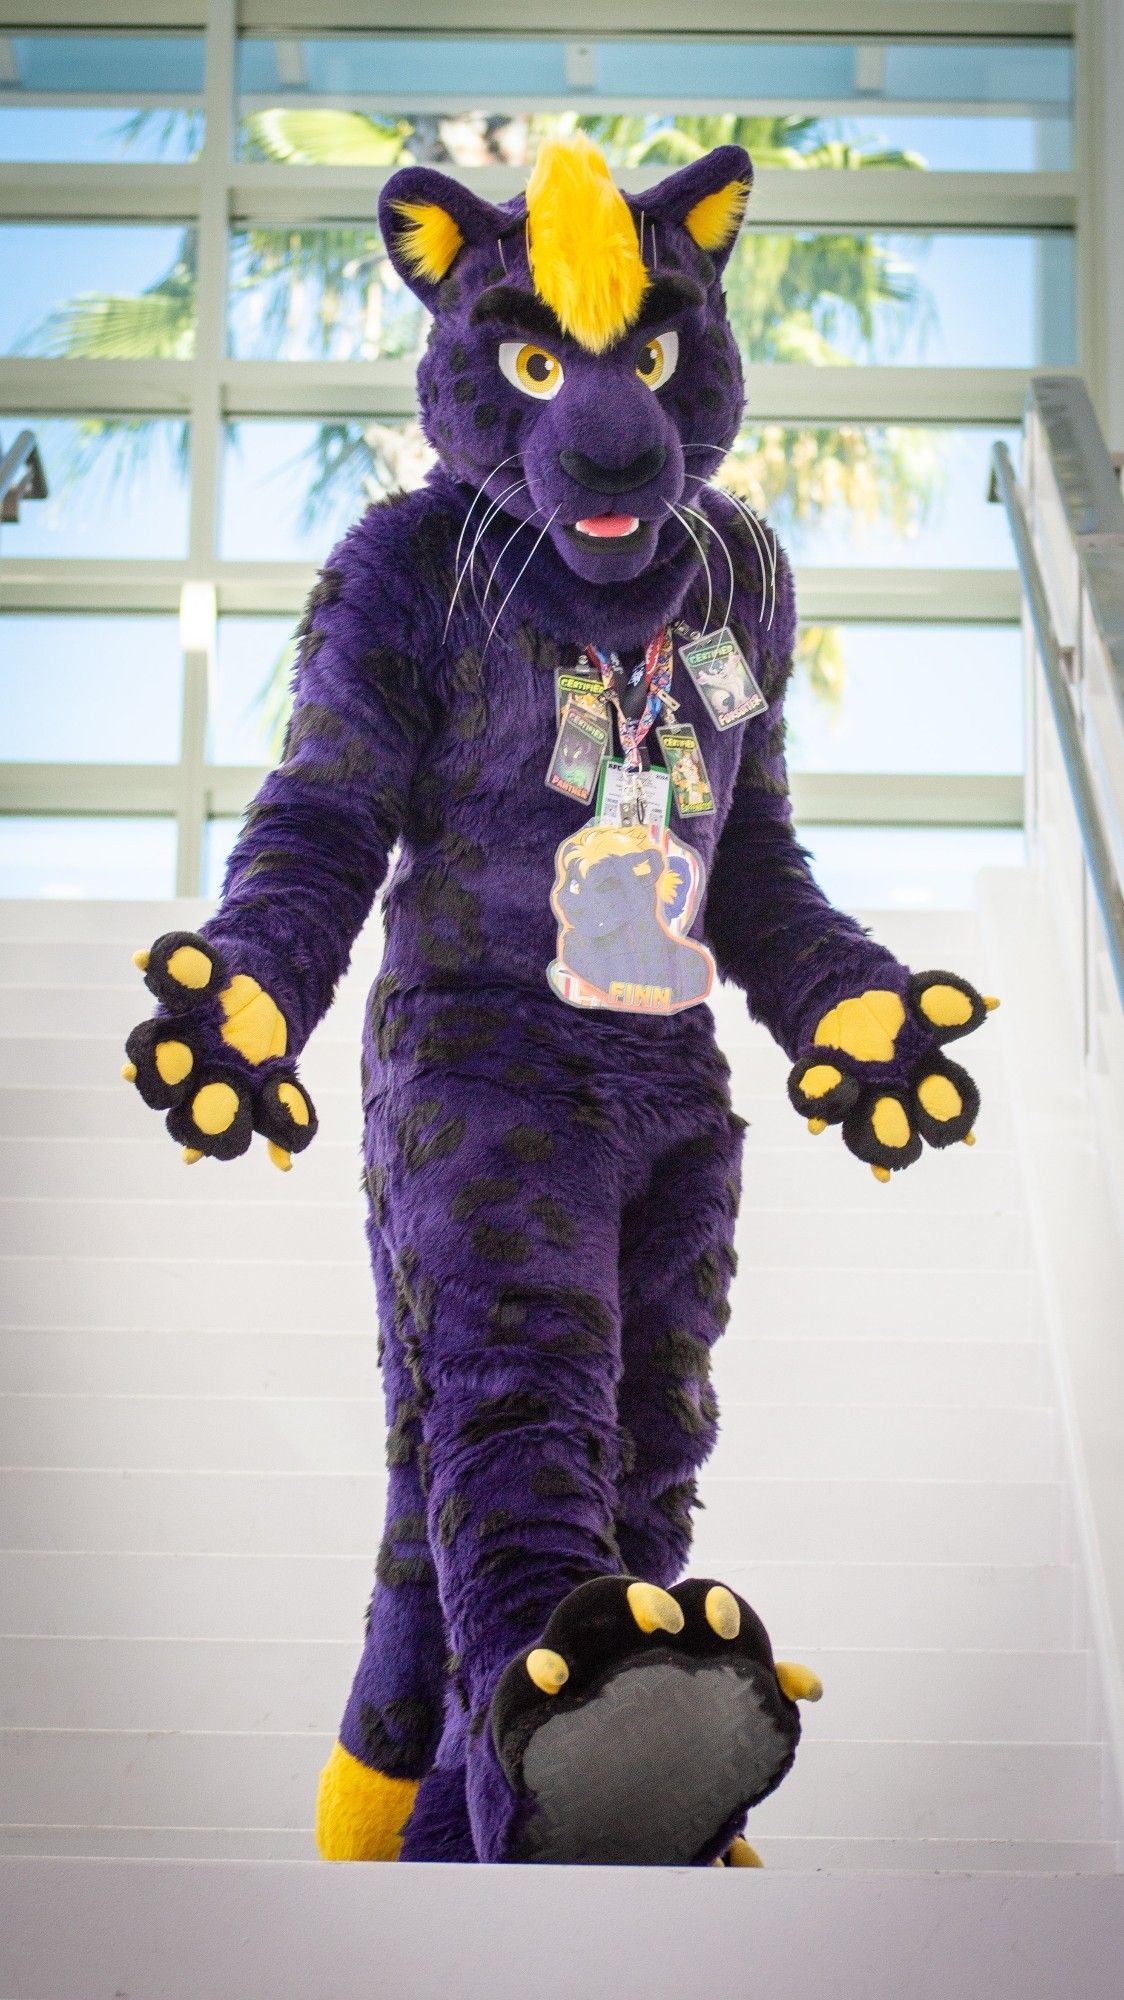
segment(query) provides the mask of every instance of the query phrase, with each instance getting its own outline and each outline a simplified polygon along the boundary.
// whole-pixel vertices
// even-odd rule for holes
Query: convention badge
[[[568,1005],[631,1014],[667,1016],[707,1000],[715,980],[715,963],[708,949],[687,935],[705,889],[705,870],[699,854],[660,825],[623,825],[598,816],[561,842],[556,852],[551,907],[558,922],[556,956],[546,973],[552,991]]]
[[[607,714],[596,715],[576,707],[569,699],[562,715],[545,782],[548,787],[569,798],[586,804],[592,797],[602,762],[609,745],[610,729]]]
[[[555,699],[556,723],[560,724],[568,699],[585,712],[597,715],[606,715],[607,699],[599,677],[595,677],[592,671],[582,671],[579,665],[579,671],[560,670],[555,671]]]
[[[679,655],[718,730],[724,730],[761,714],[767,707],[766,699],[755,679],[731,629],[724,626],[681,645]]]
[[[713,813],[716,807],[705,762],[693,725],[686,723],[673,727],[658,728],[656,734],[669,774],[676,807],[681,817],[700,816]]]
[[[618,825],[630,823],[640,817],[633,808],[632,796],[635,789],[642,788],[645,821],[660,830],[666,826],[670,817],[671,783],[668,771],[657,766],[635,773],[629,771],[623,759],[610,757],[602,766],[595,810],[597,817]]]

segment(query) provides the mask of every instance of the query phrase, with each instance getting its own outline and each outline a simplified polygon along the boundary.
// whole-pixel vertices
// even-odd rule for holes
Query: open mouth
[[[604,514],[581,519],[572,525],[571,532],[582,538],[597,540],[622,540],[630,538],[639,532],[641,524],[638,517],[621,514]]]

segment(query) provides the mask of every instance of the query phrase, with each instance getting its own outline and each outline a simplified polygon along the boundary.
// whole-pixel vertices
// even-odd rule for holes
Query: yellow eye
[[[564,379],[561,363],[548,351],[536,345],[511,341],[501,343],[498,352],[498,364],[505,378],[525,394],[538,399],[547,400],[555,396],[561,387]]]
[[[678,358],[678,334],[672,329],[661,336],[654,337],[641,348],[636,359],[636,375],[652,389],[662,386],[674,372]]]

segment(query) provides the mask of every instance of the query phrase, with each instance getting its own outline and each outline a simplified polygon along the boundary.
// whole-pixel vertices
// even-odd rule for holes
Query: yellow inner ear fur
[[[435,203],[400,201],[393,204],[396,213],[402,217],[406,225],[399,240],[400,253],[414,275],[435,284],[444,278],[464,243],[462,232],[448,212]]]
[[[649,281],[640,254],[635,223],[600,151],[581,133],[542,142],[527,190],[529,257],[536,294],[553,310],[565,333],[592,354],[604,352],[636,321]]]
[[[750,182],[735,180],[703,198],[690,209],[684,219],[684,225],[695,243],[707,252],[724,248],[736,234],[740,226],[750,193]]]

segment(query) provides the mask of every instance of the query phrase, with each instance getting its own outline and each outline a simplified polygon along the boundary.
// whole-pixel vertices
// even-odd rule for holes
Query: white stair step
[[[925,1175],[906,1173],[888,1191],[846,1153],[837,1134],[814,1146],[794,1118],[788,1146],[770,1148],[749,1142],[743,1165],[743,1208],[839,1205],[885,1215],[888,1197],[896,1208],[1014,1210],[1022,1203],[1015,1156],[984,1143],[983,1123],[976,1148],[955,1147],[934,1156]],[[212,1207],[262,1195],[265,1173],[275,1173],[259,1147],[243,1160],[186,1175],[179,1147],[170,1142],[163,1126],[134,1095],[134,1131],[130,1137],[77,1142],[67,1138],[0,1140],[0,1197],[91,1198],[111,1184],[118,1200],[171,1199],[180,1205]],[[321,1133],[299,1165],[301,1194],[306,1201],[346,1200],[353,1195],[360,1177],[359,1148],[355,1139],[332,1139]]]
[[[119,941],[131,951],[151,943],[156,936],[172,929],[196,929],[215,911],[213,900],[186,897],[173,899],[0,899],[0,940],[5,946],[48,942]]]
[[[0,1392],[150,1395],[379,1396],[375,1342],[370,1333],[222,1331],[191,1334],[151,1330],[0,1329]],[[873,1405],[973,1406],[991,1410],[1042,1402],[1046,1383],[1046,1356],[1040,1343],[1030,1341],[773,1338],[730,1330],[714,1351],[714,1377],[720,1402],[776,1403],[785,1400],[833,1405],[852,1400]]]
[[[1094,1840],[1099,1837],[1100,1752],[1096,1745],[1003,1744],[845,1743],[805,1737],[790,1777],[753,1814],[750,1831],[766,1840],[772,1832],[867,1837],[900,1830],[904,1838]],[[182,1824],[198,1826],[266,1825],[299,1828],[310,1824],[318,1775],[332,1742],[331,1734],[190,1734],[175,1732],[11,1731],[0,1734],[0,1755],[8,1772],[5,1815],[16,1824],[44,1822],[110,1824],[164,1823],[170,1799]]]
[[[381,1398],[312,1398],[90,1396],[58,1394],[0,1396],[0,1464],[133,1469],[275,1471],[342,1473],[375,1471],[382,1462],[385,1433]],[[1054,1463],[1052,1411],[1012,1408],[998,1423],[992,1410],[900,1407],[728,1403],[710,1469],[715,1476],[882,1478],[1018,1481],[1052,1476]]]
[[[96,1637],[68,1635],[0,1637],[0,1725],[8,1728],[277,1731],[334,1730],[342,1711],[358,1658],[357,1639],[292,1641]],[[878,1650],[868,1641],[861,1650],[816,1645],[813,1658],[826,1688],[823,1713],[834,1737],[850,1740],[1081,1741],[1087,1736],[1089,1661],[1085,1653],[1067,1650]]]
[[[455,1991],[459,2000],[508,2000],[532,1990],[539,2000],[618,2000],[621,1994],[727,2000],[732,1971],[747,1954],[785,2000],[822,2000],[829,1966],[833,1992],[866,2000],[978,2000],[1118,1999],[1124,1920],[1124,1883],[1082,1875],[957,1879],[948,1875],[794,1874],[789,1871],[589,1870],[582,1873],[581,1922],[575,1922],[571,1871],[432,1868],[325,1868],[298,1861],[223,1863],[8,1860],[0,1890],[13,1917],[0,1974],[16,2000],[75,2000],[93,1993],[160,1994],[162,2000],[230,2000],[230,1968],[237,1965],[239,2000],[305,2000],[313,1987],[337,2000],[367,2000],[377,1965],[379,1991],[425,1999]],[[1007,1854],[1093,1855],[1095,1843],[1005,1843]],[[976,1842],[960,1852],[988,1852]]]
[[[1110,1841],[1018,1840],[1007,1839],[971,1840],[819,1836],[770,1832],[760,1840],[768,1872],[861,1872],[872,1876],[953,1874],[960,1877],[993,1874],[1018,1877],[1028,1876],[1113,1875],[1116,1851]],[[1043,2000],[1053,2000],[1046,1988],[1036,1989],[1025,1982],[1034,1976],[1020,1966],[1018,1987],[1010,1990],[1009,2000],[1029,2000],[1030,1993],[1040,1990]],[[964,1986],[957,1989],[959,2000],[973,2000],[983,1989]],[[911,2000],[921,1992],[915,1984],[907,1989]],[[979,1974],[978,1955],[968,1970]],[[868,1982],[863,1984],[864,1999],[872,1990]],[[1003,1990],[993,1986],[989,1991],[994,1996]]]
[[[26,1470],[0,1471],[0,1517],[9,1549],[174,1551],[181,1549],[252,1554],[325,1553],[359,1556],[373,1563],[383,1520],[386,1482],[381,1476]],[[718,1563],[815,1560],[941,1563],[1054,1563],[1062,1558],[1062,1486],[1046,1481],[1007,1484],[729,1478],[707,1476],[698,1533]]]
[[[22,1255],[104,1256],[126,1258],[142,1246],[148,1257],[185,1257],[192,1248],[220,1261],[251,1261],[284,1252],[284,1260],[316,1261],[323,1265],[362,1261],[364,1204],[357,1190],[351,1201],[314,1202],[301,1193],[299,1170],[282,1177],[263,1158],[256,1163],[259,1190],[269,1189],[268,1198],[217,1204],[207,1212],[205,1243],[198,1241],[199,1224],[190,1201],[153,1201],[8,1199],[0,1201],[0,1240],[18,1247]],[[834,1210],[816,1217],[814,1226],[800,1209],[742,1209],[737,1236],[739,1255],[753,1268],[768,1261],[806,1274],[811,1235],[825,1264],[855,1269],[921,1273],[935,1266],[1012,1271],[1024,1269],[1028,1258],[1027,1228],[1022,1214],[986,1211],[959,1213],[898,1207],[889,1187],[880,1206]],[[224,1167],[205,1160],[186,1172],[221,1173]]]
[[[189,1335],[259,1326],[282,1332],[375,1330],[375,1299],[370,1271],[361,1260],[336,1265],[327,1300],[322,1264],[294,1259],[201,1260],[184,1251],[174,1258],[75,1256],[58,1247],[53,1254],[0,1257],[0,1323],[16,1327],[148,1329],[154,1325]],[[911,1344],[919,1339],[962,1340],[981,1327],[990,1341],[1020,1340],[1041,1335],[1041,1312],[1031,1270],[925,1268],[922,1283],[872,1286],[869,1270],[817,1265],[817,1283],[794,1285],[791,1270],[768,1260],[743,1273],[739,1287],[746,1306],[725,1338],[744,1333],[845,1340],[870,1334]]]
[[[1096,1840],[1100,1834],[1101,1750],[1097,1744],[848,1743],[806,1736],[786,1783],[754,1810],[752,1827],[764,1840],[773,1832],[867,1836],[893,1832],[902,1838],[1038,1839]]]
[[[354,1640],[358,1654],[374,1559],[331,1555],[276,1556],[10,1551],[0,1554],[0,1627],[10,1635],[114,1634],[155,1639]],[[813,1561],[786,1565],[736,1562],[721,1565],[720,1572],[762,1615],[781,1657],[798,1650],[814,1655],[817,1646],[927,1648],[943,1642],[953,1649],[1063,1649],[1073,1644],[1073,1579],[1069,1568],[834,1564]],[[696,1566],[703,1575],[717,1570],[701,1531]]]

